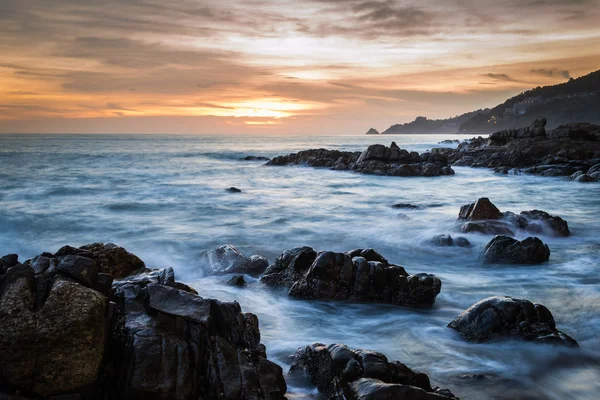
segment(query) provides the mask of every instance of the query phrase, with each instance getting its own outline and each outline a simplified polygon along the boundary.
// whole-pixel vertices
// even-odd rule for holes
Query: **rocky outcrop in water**
[[[518,215],[512,212],[502,212],[487,198],[480,198],[476,202],[462,206],[459,212],[458,221],[462,224],[460,228],[463,233],[475,232],[486,234],[514,236],[517,229],[526,232],[536,234],[545,234],[553,236],[565,237],[570,235],[570,231],[567,222],[561,218],[540,210],[523,211]]]
[[[366,133],[366,135],[379,135],[380,133],[379,131],[373,128],[370,128]]]
[[[512,169],[520,172],[548,176],[572,176],[577,173],[572,179],[586,182],[598,180],[599,176],[594,176],[592,168],[600,163],[600,126],[581,123],[574,123],[561,126],[551,131],[545,131],[546,119],[533,121],[531,126],[519,129],[506,130],[493,133],[487,140],[483,138],[474,138],[459,145],[457,149],[446,152],[449,162],[454,166],[486,167],[495,169],[500,172],[505,173]]]
[[[274,158],[266,164],[276,166],[295,164],[300,164],[315,167],[328,167],[335,170],[350,170],[366,174],[394,176],[432,176],[451,175],[455,173],[448,164],[448,159],[444,152],[439,149],[434,149],[430,152],[424,153],[420,155],[416,152],[409,152],[398,147],[394,141],[389,148],[380,144],[370,145],[364,152],[345,152],[336,150],[316,149],[304,151]]]
[[[270,263],[263,257],[259,255],[255,255],[247,257],[232,245],[223,245],[209,251],[204,252],[200,258],[200,266],[209,273],[217,275],[233,273],[242,273],[257,276],[264,272]]]
[[[565,345],[570,346],[578,346],[576,341],[569,336],[557,330],[553,316],[547,308],[539,304],[534,304],[527,300],[516,299],[510,297],[494,296],[482,300],[471,306],[452,321],[448,326],[456,331],[469,342],[479,343],[502,338],[517,338],[530,341]]]
[[[550,248],[537,237],[529,237],[521,241],[505,236],[498,235],[491,240],[485,247],[480,259],[485,263],[527,264],[536,264],[544,262],[548,260],[550,256]]]
[[[431,244],[438,247],[450,247],[454,246],[463,247],[471,247],[470,243],[467,238],[461,237],[457,237],[453,238],[453,237],[447,234],[443,234],[441,235],[437,235],[431,239]]]
[[[240,159],[242,161],[269,161],[270,159],[270,158],[262,156],[247,156]]]
[[[310,246],[288,250],[278,256],[274,264],[269,267],[261,278],[262,283],[272,286],[281,286],[289,288],[288,295],[305,299],[328,299],[352,301],[385,303],[406,306],[431,306],[441,289],[441,280],[434,275],[426,274],[409,275],[402,267],[391,264],[382,256],[372,249],[358,249],[345,253],[338,253],[328,251],[317,253]]]
[[[322,395],[328,400],[391,399],[401,399],[430,400],[457,399],[448,389],[432,388],[428,375],[411,369],[401,362],[389,362],[386,356],[378,352],[362,350],[354,350],[342,344],[327,345],[316,343],[304,348],[300,348],[295,355],[290,373],[301,371],[306,373]]]
[[[19,393],[21,399],[44,397],[72,399],[121,398],[186,399],[284,399],[286,387],[281,368],[266,359],[265,347],[261,343],[256,315],[242,312],[238,303],[226,303],[197,296],[192,288],[175,281],[172,269],[153,270],[143,269],[114,281],[110,271],[118,275],[139,265],[139,259],[118,246],[95,244],[78,248],[64,247],[54,254],[46,253],[20,264],[11,261],[0,279],[0,399]]]

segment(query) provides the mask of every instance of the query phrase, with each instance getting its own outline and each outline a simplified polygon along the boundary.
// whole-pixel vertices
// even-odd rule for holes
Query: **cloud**
[[[511,82],[519,82],[519,81],[506,74],[500,73],[487,73],[483,75],[494,80],[500,81]]]
[[[556,68],[550,69],[545,69],[541,68],[543,69],[534,69],[530,70],[530,73],[537,75],[547,76],[548,77],[562,77],[566,79],[572,78],[571,77],[570,72],[567,70],[560,69]]]

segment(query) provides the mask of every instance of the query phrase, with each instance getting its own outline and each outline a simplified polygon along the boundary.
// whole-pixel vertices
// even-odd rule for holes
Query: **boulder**
[[[567,222],[560,217],[551,215],[545,211],[537,210],[532,210],[530,211],[524,211],[520,213],[521,217],[525,218],[527,224],[522,228],[533,233],[537,233],[536,225],[540,225],[541,232],[547,232],[554,236],[566,237],[571,235]]]
[[[458,237],[454,238],[452,236],[445,234],[441,234],[443,235],[438,235],[432,238],[431,242],[434,246],[443,247],[457,246],[460,247],[470,247],[471,245],[467,238],[462,237]]]
[[[385,355],[374,351],[354,350],[342,344],[325,345],[320,343],[316,343],[301,349],[294,355],[290,373],[302,372],[308,375],[309,379],[326,399],[336,400],[349,399],[401,399],[430,400],[457,399],[448,389],[433,388],[427,375],[412,369],[399,361],[390,362]]]
[[[509,224],[503,221],[476,221],[474,222],[470,221],[465,223],[461,226],[461,232],[466,233],[473,233],[473,232],[485,234],[500,235],[505,235],[514,236],[515,232],[511,229]]]
[[[235,187],[231,187],[225,190],[231,193],[240,193],[243,191]]]
[[[345,253],[339,253],[327,251],[317,254],[310,246],[286,251],[276,259],[276,263],[269,268],[261,278],[261,282],[271,286],[282,286],[290,288],[288,294],[293,297],[308,299],[327,299],[366,302],[374,302],[408,306],[431,306],[441,289],[441,282],[438,277],[428,274],[419,274],[409,275],[402,267],[391,264],[382,256],[372,249],[358,249]]]
[[[534,304],[529,301],[502,296],[494,296],[482,300],[471,306],[452,321],[448,326],[456,331],[469,342],[479,343],[502,338],[516,338],[536,342],[558,344],[570,346],[577,346],[577,342],[572,338],[556,329],[555,322],[551,313],[547,308],[539,304]]]
[[[225,283],[227,284],[227,285],[240,287],[244,287],[246,284],[246,282],[243,275],[235,275]]]
[[[138,273],[113,281],[113,276],[99,271],[99,263],[105,262],[102,269],[117,265],[107,257],[98,256],[105,248],[91,250],[66,246],[54,254],[46,253],[9,269],[0,282],[0,398],[12,398],[13,394],[24,394],[26,399],[41,398],[66,399],[123,398],[184,399],[213,398],[237,400],[284,400],[286,387],[281,368],[267,359],[255,315],[242,313],[238,303],[225,303],[197,296],[195,290],[175,280],[172,268],[159,270],[137,269]],[[114,268],[118,275],[124,269]]]
[[[269,161],[270,159],[270,158],[262,156],[247,156],[240,159],[242,161]]]
[[[209,251],[204,252],[200,258],[200,266],[206,271],[212,274],[218,275],[234,273],[243,273],[255,276],[260,275],[269,265],[268,261],[263,256],[254,255],[248,258],[236,248],[232,245],[223,245]]]
[[[536,264],[544,262],[548,260],[550,255],[550,249],[538,237],[529,237],[521,241],[505,236],[498,235],[493,238],[485,247],[480,259],[485,263],[527,264]]]
[[[499,209],[487,198],[480,198],[474,203],[462,206],[460,210],[458,219],[461,220],[473,221],[484,220],[495,220],[500,219],[502,215]]]
[[[0,260],[0,264],[4,266],[6,269],[10,268],[19,264],[18,258],[18,254],[10,254],[3,256]]]
[[[93,259],[96,263],[99,273],[105,273],[110,275],[115,279],[129,275],[144,270],[146,267],[145,263],[136,255],[129,252],[124,248],[111,243],[106,244],[100,243],[96,243],[82,246],[78,249],[84,252],[75,250],[72,254],[79,255]],[[69,246],[65,246],[63,249],[71,248]],[[57,252],[60,253],[61,249]]]

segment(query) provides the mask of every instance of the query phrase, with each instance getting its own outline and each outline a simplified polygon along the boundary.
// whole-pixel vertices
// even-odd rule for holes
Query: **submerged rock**
[[[288,293],[290,296],[307,299],[327,299],[384,303],[407,306],[431,306],[441,289],[441,280],[434,275],[426,274],[409,275],[402,267],[391,264],[382,256],[372,249],[357,249],[346,253],[326,252],[316,253],[310,246],[285,251],[277,258],[275,264],[271,265],[261,278],[261,282],[271,286],[282,286],[290,288]]]
[[[409,152],[398,147],[394,141],[389,147],[379,144],[370,145],[364,152],[346,152],[334,150],[318,149],[313,149],[274,158],[266,164],[277,166],[286,165],[308,165],[314,167],[328,167],[335,170],[350,170],[366,174],[394,176],[432,176],[451,175],[455,173],[449,165],[445,151],[450,149],[435,149],[430,153],[419,154],[415,152]]]
[[[521,241],[505,236],[498,235],[491,240],[485,247],[481,257],[484,263],[530,264],[535,264],[544,262],[548,260],[550,255],[550,248],[537,237],[529,237]]]
[[[517,338],[537,342],[558,344],[570,346],[578,346],[576,341],[569,336],[557,330],[551,312],[541,304],[534,304],[529,301],[502,296],[494,296],[482,300],[471,306],[452,321],[448,326],[456,331],[467,340],[471,342],[479,343],[501,338]]]
[[[269,161],[270,159],[270,158],[262,156],[247,156],[240,159],[242,161]]]
[[[231,187],[225,190],[231,193],[240,193],[243,191],[235,187]]]
[[[152,270],[144,269],[113,282],[113,276],[103,272],[110,268],[119,275],[131,266],[116,265],[113,250],[130,261],[136,257],[117,246],[91,245],[85,249],[65,246],[54,254],[46,253],[11,268],[0,278],[0,397],[14,393],[24,394],[26,399],[41,397],[64,398],[132,398],[179,399],[214,398],[225,399],[284,399],[286,387],[281,368],[266,359],[265,347],[261,343],[256,315],[242,313],[238,303],[225,303],[197,296],[192,288],[175,281],[172,269]]]
[[[452,236],[445,234],[441,234],[443,235],[438,235],[432,238],[431,242],[434,246],[443,247],[449,247],[453,246],[464,247],[470,247],[471,245],[467,238],[462,237],[458,237],[454,238]]]
[[[268,261],[263,257],[258,255],[254,255],[248,258],[236,248],[232,245],[223,245],[209,251],[204,252],[200,258],[200,264],[203,269],[212,274],[220,275],[234,273],[243,273],[257,276],[264,272],[269,265]]]
[[[307,374],[311,381],[326,398],[331,400],[356,399],[411,399],[428,400],[457,399],[448,389],[432,388],[429,378],[426,374],[413,370],[400,362],[389,362],[386,356],[378,352],[362,350],[354,350],[342,344],[327,345],[316,343],[304,348],[300,348],[294,356],[290,374],[301,370]]]
[[[225,283],[228,285],[233,286],[242,287],[246,285],[246,282],[243,275],[235,275]]]

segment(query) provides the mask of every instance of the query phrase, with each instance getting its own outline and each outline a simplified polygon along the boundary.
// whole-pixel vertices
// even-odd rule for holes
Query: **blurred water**
[[[66,244],[79,245],[91,242],[114,242],[141,256],[151,267],[175,267],[177,279],[192,284],[203,296],[239,301],[244,311],[259,315],[262,337],[271,358],[286,368],[295,348],[317,341],[326,343],[341,342],[353,347],[377,350],[431,375],[435,385],[449,388],[463,399],[596,399],[600,390],[600,277],[598,273],[600,257],[600,185],[568,182],[560,179],[529,176],[502,176],[483,169],[455,168],[456,176],[429,178],[380,177],[305,167],[265,167],[262,162],[238,161],[246,155],[274,156],[316,147],[360,151],[369,144],[396,141],[401,147],[421,152],[437,146],[438,141],[455,137],[445,135],[293,137],[285,136],[84,136],[33,136],[3,135],[0,141],[0,253],[18,252],[23,260]],[[410,272],[435,272],[443,281],[442,291],[432,310],[413,310],[390,306],[290,300],[279,290],[270,290],[254,280],[244,290],[224,286],[225,277],[204,277],[197,263],[201,251],[231,242],[248,255],[263,254],[271,261],[285,249],[309,244],[317,250],[345,251],[359,247],[372,247]],[[434,248],[425,241],[439,233],[456,233],[455,221],[460,206],[485,195],[502,210],[520,211],[538,208],[566,218],[573,234],[570,238],[541,237],[552,248],[551,262],[540,266],[494,267],[481,265],[476,258],[489,238],[475,234],[467,235],[475,248]],[[581,349],[567,349],[509,341],[479,345],[467,344],[445,325],[472,303],[491,295],[510,295],[545,304],[554,314],[558,327],[579,341]],[[314,390],[295,380],[289,380],[291,398],[316,397]],[[392,204],[403,202],[426,206],[418,210],[391,209]],[[244,191],[235,195],[224,190],[233,185]],[[482,381],[462,377],[472,374],[486,374]]]

